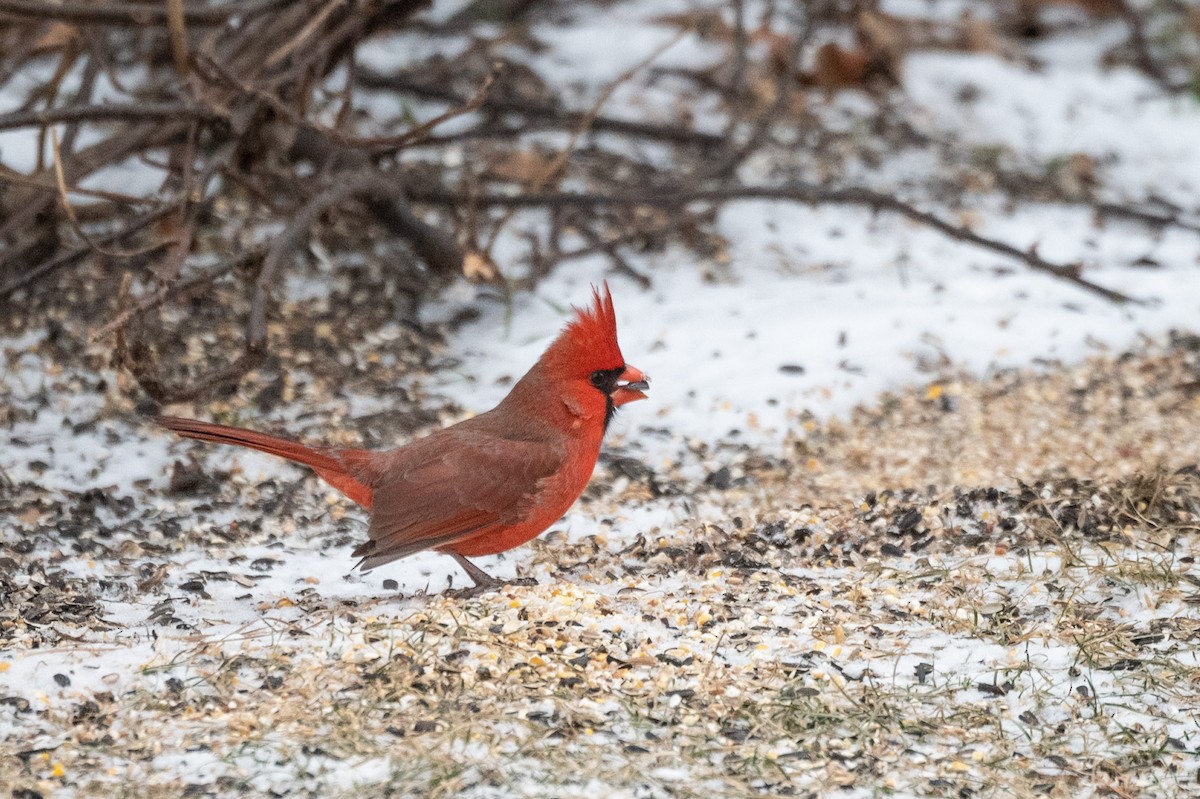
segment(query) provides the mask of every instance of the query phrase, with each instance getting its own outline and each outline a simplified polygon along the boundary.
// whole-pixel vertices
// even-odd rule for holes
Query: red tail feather
[[[326,482],[366,509],[370,509],[373,502],[373,491],[360,479],[368,474],[370,453],[364,450],[343,450],[309,447],[293,441],[249,430],[176,417],[162,416],[155,419],[156,423],[185,437],[204,441],[236,445],[257,450],[309,466]]]

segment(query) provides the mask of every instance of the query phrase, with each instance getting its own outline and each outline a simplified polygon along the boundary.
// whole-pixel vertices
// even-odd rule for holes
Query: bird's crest
[[[624,360],[618,345],[615,312],[610,292],[606,282],[599,288],[593,285],[593,303],[587,308],[574,307],[576,318],[566,326],[547,354],[553,353],[559,357],[576,363],[590,370],[615,368],[624,365]]]

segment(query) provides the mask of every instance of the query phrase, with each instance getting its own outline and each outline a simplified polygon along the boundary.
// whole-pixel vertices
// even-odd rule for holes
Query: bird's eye
[[[590,376],[590,382],[596,388],[606,394],[610,394],[615,390],[621,374],[624,370],[623,366],[612,369],[594,371]]]

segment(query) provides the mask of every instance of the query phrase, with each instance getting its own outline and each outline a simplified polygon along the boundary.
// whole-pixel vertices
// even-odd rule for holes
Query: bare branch
[[[113,333],[137,317],[160,306],[168,299],[173,296],[186,293],[200,286],[213,281],[254,261],[262,259],[266,255],[267,245],[259,244],[242,253],[239,257],[229,260],[190,279],[171,283],[165,283],[149,294],[141,298],[136,304],[130,305],[119,312],[117,316],[90,334],[89,340],[93,342],[98,341]]]
[[[377,155],[392,152],[426,138],[432,130],[450,120],[477,110],[485,103],[488,93],[503,69],[503,63],[498,61],[484,80],[475,94],[466,101],[398,136],[376,137],[342,137],[345,144],[366,149]]]
[[[1168,93],[1175,93],[1188,87],[1186,83],[1172,81],[1165,68],[1152,53],[1142,14],[1131,5],[1128,0],[1115,0],[1129,30],[1129,43],[1133,51],[1136,67]]]
[[[51,127],[53,155],[53,170],[56,181],[59,201],[70,224],[75,233],[85,242],[90,249],[105,256],[116,258],[126,258],[144,254],[160,247],[166,242],[159,242],[134,250],[110,250],[96,242],[82,227],[72,205],[69,200],[61,158],[59,138],[56,129]]]
[[[6,16],[39,20],[54,19],[78,23],[139,27],[166,24],[169,18],[169,10],[163,6],[137,3],[119,2],[100,4],[85,2],[50,3],[43,0],[0,0],[0,17]],[[222,6],[186,9],[183,16],[188,24],[207,26],[224,25],[231,17],[252,15],[285,4],[290,0],[251,0],[245,3],[231,2]]]
[[[0,299],[6,298],[17,291],[62,268],[77,263],[93,250],[86,245],[59,255],[31,268],[0,286]],[[149,212],[123,229],[96,239],[101,245],[109,245],[117,243],[134,235],[164,218],[173,210],[168,205]],[[169,245],[170,240],[161,240],[154,247],[161,248]]]
[[[178,103],[143,103],[107,104],[58,107],[37,111],[25,111],[0,115],[0,131],[30,127],[42,127],[62,123],[135,122],[177,118],[213,119],[217,116],[212,110]]]
[[[168,33],[176,72],[181,76],[186,76],[188,72],[189,57],[186,30],[186,17],[183,0],[166,0]]]
[[[678,125],[661,125],[596,115],[591,121],[590,128],[595,131],[676,143],[713,147],[720,146],[725,142],[721,135],[692,130]],[[360,67],[360,82],[364,87],[374,89],[390,89],[426,99],[461,105],[467,100],[445,87],[427,85],[404,75],[386,76],[365,67]],[[492,96],[485,99],[481,109],[497,113],[513,113],[562,127],[579,125],[587,116],[587,112],[564,110],[552,105],[539,105]]]
[[[1022,250],[1008,243],[982,236],[966,227],[953,224],[893,196],[860,187],[832,188],[796,183],[782,186],[736,186],[708,189],[630,193],[594,194],[563,192],[534,193],[521,195],[480,194],[471,199],[481,207],[518,208],[559,207],[641,206],[671,209],[697,202],[726,202],[734,200],[773,200],[817,204],[836,204],[857,206],[896,213],[938,231],[947,237],[1016,259],[1032,269],[1046,273],[1117,303],[1141,303],[1142,301],[1094,283],[1082,277],[1080,265],[1057,264],[1043,259],[1034,249]],[[418,192],[409,196],[415,202],[437,205],[455,205],[466,199],[448,192]]]

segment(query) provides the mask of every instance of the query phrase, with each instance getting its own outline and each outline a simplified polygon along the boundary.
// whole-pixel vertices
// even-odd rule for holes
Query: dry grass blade
[[[66,187],[67,192],[71,194],[105,200],[114,204],[137,205],[144,205],[156,202],[153,198],[141,197],[108,190],[88,189],[77,187]],[[57,181],[47,182],[14,171],[0,163],[0,181],[36,188],[43,189],[49,192],[58,192],[62,190]]]
[[[60,204],[73,230],[92,251],[111,258],[131,258],[151,252],[175,240],[159,241],[134,250],[112,249],[101,245],[84,230],[68,197],[69,192],[64,175],[57,129],[51,127],[51,136],[53,155],[53,169]]]
[[[345,144],[370,150],[376,154],[384,154],[420,142],[439,126],[450,120],[477,110],[484,104],[491,88],[504,68],[503,62],[497,62],[481,84],[479,88],[473,96],[464,102],[398,136],[365,138],[344,138]]]
[[[276,66],[312,37],[328,19],[337,8],[346,4],[347,0],[329,0],[294,36],[269,55],[265,62],[266,67],[270,68]]]
[[[127,122],[192,117],[204,119],[210,118],[214,115],[207,109],[179,103],[107,103],[96,105],[76,105],[17,112],[0,115],[0,130],[9,130],[27,127],[41,127],[61,123]]]
[[[40,20],[51,18],[80,23],[134,27],[167,23],[170,13],[167,9],[149,4],[124,2],[98,3],[69,2],[49,3],[44,0],[0,0],[0,17],[31,18]],[[185,10],[185,19],[190,24],[213,26],[224,25],[233,15],[252,15],[286,3],[290,0],[252,0],[244,3],[232,2],[220,7],[205,7]]]
[[[167,24],[170,44],[176,72],[182,77],[188,75],[189,65],[189,50],[187,41],[185,12],[182,0],[165,0],[167,7]]]

